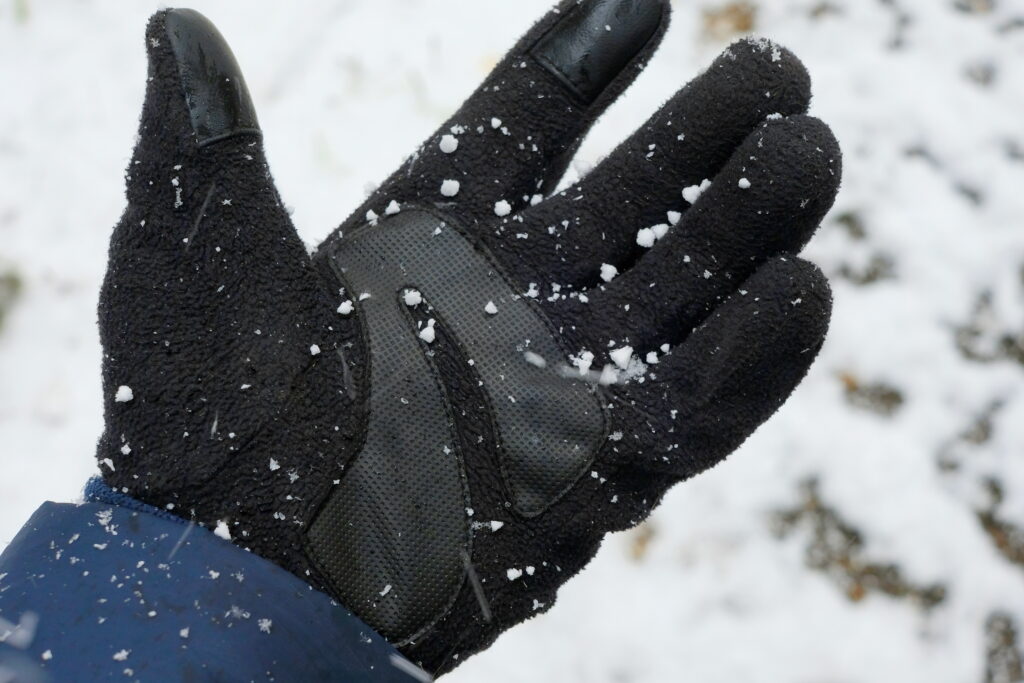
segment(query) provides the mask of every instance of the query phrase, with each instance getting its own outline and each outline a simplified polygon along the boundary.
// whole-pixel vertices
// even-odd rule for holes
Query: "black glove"
[[[640,71],[668,26],[668,3],[660,0],[565,1],[529,31],[466,103],[309,259],[271,183],[251,102],[230,51],[209,21],[189,10],[161,12],[148,25],[149,81],[138,146],[128,171],[128,207],[115,232],[100,306],[107,424],[98,452],[106,482],[132,495],[229,534],[235,542],[283,566],[335,597],[431,672],[447,671],[512,625],[551,606],[558,587],[592,557],[605,533],[641,522],[670,486],[719,462],[776,410],[804,375],[824,339],[830,308],[829,288],[819,270],[795,256],[833,202],[840,181],[840,152],[827,126],[803,114],[810,99],[808,75],[795,56],[768,41],[746,40],[732,46],[577,185],[548,198],[587,129]]]

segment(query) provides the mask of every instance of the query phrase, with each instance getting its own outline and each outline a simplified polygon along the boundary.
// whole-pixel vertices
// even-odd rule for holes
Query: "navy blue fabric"
[[[384,639],[329,598],[290,573],[200,527],[175,519],[107,503],[61,504],[44,503],[0,556],[0,681],[87,681],[112,679],[150,681],[298,681],[403,682],[427,680]]]
[[[83,496],[86,502],[104,503],[150,514],[182,524],[188,524],[187,520],[168,511],[150,505],[121,492],[116,491],[105,483],[99,475],[89,479],[83,491]]]

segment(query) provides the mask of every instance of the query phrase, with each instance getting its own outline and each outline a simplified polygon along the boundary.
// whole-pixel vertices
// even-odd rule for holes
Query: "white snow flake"
[[[612,360],[620,369],[624,370],[628,368],[633,352],[633,347],[626,345],[609,352],[609,356]]]
[[[403,293],[403,301],[407,307],[414,307],[418,305],[423,301],[421,293],[415,289],[411,288],[405,290]]]
[[[636,243],[640,246],[647,248],[653,247],[656,240],[655,232],[650,228],[643,228],[638,231],[636,239]]]
[[[436,334],[434,328],[435,320],[431,318],[428,321],[426,326],[420,330],[418,337],[426,343],[433,343],[436,338]]]
[[[690,204],[694,204],[703,192],[707,190],[712,184],[710,180],[705,179],[698,185],[694,185],[684,188],[682,195],[684,199]]]
[[[450,179],[446,179],[442,181],[440,192],[444,197],[453,197],[457,195],[460,189],[460,183],[458,180]]]
[[[439,145],[441,151],[446,154],[454,153],[458,149],[459,142],[455,135],[447,134],[441,137]]]

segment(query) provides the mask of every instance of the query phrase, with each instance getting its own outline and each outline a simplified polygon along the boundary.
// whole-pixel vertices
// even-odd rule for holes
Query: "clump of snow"
[[[633,352],[633,346],[625,345],[609,352],[609,356],[618,368],[624,370],[628,368]]]
[[[739,179],[738,184],[739,189],[748,189],[751,187],[751,183],[749,179],[745,177]]]
[[[340,314],[346,316],[350,315],[354,309],[354,305],[353,301],[349,300],[345,300],[338,306],[337,311]]]
[[[401,211],[401,207],[399,203],[395,200],[391,200],[385,209],[385,215],[389,215],[388,216],[397,214]]]
[[[498,313],[498,309],[496,305],[493,301],[488,301],[484,308],[485,312],[490,315],[495,315]]]
[[[636,242],[639,246],[647,248],[653,247],[656,241],[656,236],[654,230],[650,228],[642,228],[637,232]]]
[[[432,343],[436,340],[436,335],[434,327],[436,321],[432,318],[427,320],[427,324],[420,330],[418,335],[420,339],[427,343]]]
[[[575,355],[570,356],[571,363],[579,370],[579,374],[582,376],[587,374],[592,366],[595,357],[591,351],[583,350]]]
[[[501,127],[502,123],[501,119],[497,118],[498,117],[493,117],[490,122],[492,129],[497,129]]]
[[[226,540],[231,540],[231,535],[227,521],[223,520],[219,520],[217,523],[213,532],[217,536]]]
[[[454,197],[459,193],[460,187],[460,183],[458,180],[450,179],[446,179],[442,181],[440,192],[444,197]]]
[[[516,568],[510,568],[506,570],[506,575],[509,581],[515,581],[523,576],[523,570]]]
[[[126,385],[122,385],[116,390],[114,400],[119,403],[128,402],[133,401],[134,395],[132,388]]]
[[[695,203],[704,191],[711,187],[711,181],[705,178],[700,184],[689,186],[683,189],[682,194],[683,198],[691,205]]]
[[[500,217],[505,217],[511,213],[511,207],[510,203],[506,200],[503,199],[498,201],[494,205],[494,214]]]
[[[613,265],[605,263],[600,266],[600,276],[603,281],[610,282],[615,278],[618,273],[617,268]]]
[[[312,344],[309,350],[311,355],[315,356],[320,354],[321,352],[321,348],[316,344]]]
[[[454,153],[458,149],[459,141],[454,135],[446,134],[442,136],[439,145],[440,149],[443,153],[448,154]]]
[[[598,379],[598,384],[605,386],[616,384],[620,381],[619,371],[613,364],[608,364],[603,367]]]
[[[406,306],[411,307],[415,307],[422,303],[423,299],[421,292],[418,290],[413,288],[409,288],[403,291],[403,301]]]

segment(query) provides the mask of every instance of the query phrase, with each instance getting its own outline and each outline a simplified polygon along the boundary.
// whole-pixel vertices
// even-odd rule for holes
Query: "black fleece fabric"
[[[150,71],[139,141],[127,173],[128,208],[114,232],[99,312],[104,355],[105,428],[97,453],[104,479],[118,490],[210,527],[222,524],[235,542],[281,565],[337,598],[345,572],[331,559],[347,551],[309,534],[363,448],[371,413],[369,322],[334,255],[360,229],[388,230],[396,211],[426,210],[450,223],[541,318],[564,354],[564,368],[550,368],[591,386],[604,423],[585,472],[540,514],[519,514],[512,503],[492,389],[460,338],[427,301],[409,306],[410,334],[432,328],[422,345],[431,377],[449,406],[446,421],[473,520],[503,520],[499,530],[474,524],[471,543],[443,549],[460,560],[457,582],[443,609],[409,635],[354,604],[346,605],[432,674],[444,673],[491,643],[503,630],[553,606],[557,589],[591,559],[605,534],[640,523],[671,486],[720,462],[777,409],[799,383],[824,340],[831,307],[829,286],[819,270],[796,256],[833,203],[842,176],[840,150],[828,127],[807,115],[811,80],[796,56],[768,40],[742,39],[681,90],[579,183],[551,195],[587,129],[648,62],[668,26],[668,0],[570,0],[553,9],[520,40],[467,102],[310,256],[304,251],[273,186],[244,82],[220,34],[198,13],[175,9],[155,14],[146,32]],[[385,518],[398,501],[379,498],[369,486],[347,495],[365,495]],[[388,467],[422,456],[412,437]],[[429,534],[432,510],[418,508],[416,522]],[[383,571],[379,600],[393,589]],[[380,268],[402,269],[384,253]],[[366,526],[365,534],[388,533],[387,526]]]

